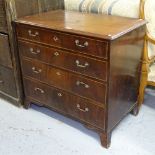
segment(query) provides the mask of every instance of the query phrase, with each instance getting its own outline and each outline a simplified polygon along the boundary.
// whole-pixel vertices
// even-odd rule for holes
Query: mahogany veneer
[[[107,148],[110,144],[112,130],[124,117],[126,115],[131,112],[138,113],[137,106],[138,91],[140,78],[141,61],[143,46],[143,41],[145,33],[145,26],[146,22],[142,20],[104,15],[97,15],[63,11],[57,10],[59,11],[54,11],[26,17],[19,19],[15,22],[19,51],[23,79],[25,98],[25,107],[28,108],[31,102],[43,106],[44,106],[77,120],[86,125],[87,127],[96,131],[100,134],[102,145]]]

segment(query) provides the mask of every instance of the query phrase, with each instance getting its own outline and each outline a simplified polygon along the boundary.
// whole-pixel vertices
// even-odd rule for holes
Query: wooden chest
[[[146,22],[142,20],[103,15],[84,14],[82,13],[62,11],[53,11],[19,19],[15,22],[19,51],[23,79],[25,98],[25,107],[28,108],[31,102],[43,106],[47,107],[53,110],[75,119],[81,122],[89,128],[93,129],[99,133],[101,137],[101,142],[104,147],[108,147],[110,145],[111,133],[113,129],[123,118],[127,114],[132,111],[135,115],[137,111],[137,102],[140,75],[142,51],[143,49],[144,30]]]

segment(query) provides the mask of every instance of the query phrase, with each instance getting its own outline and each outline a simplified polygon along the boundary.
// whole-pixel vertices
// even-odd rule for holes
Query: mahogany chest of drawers
[[[108,147],[110,145],[111,133],[113,129],[121,120],[124,116],[132,111],[136,114],[137,110],[137,102],[139,84],[140,78],[141,60],[143,48],[143,40],[145,33],[145,26],[146,22],[142,20],[103,15],[87,14],[58,10],[19,19],[14,23],[17,35],[24,89],[25,99],[25,107],[28,108],[31,103],[47,107],[53,110],[77,120],[83,123],[87,127],[96,131],[100,134],[101,142],[104,147]]]

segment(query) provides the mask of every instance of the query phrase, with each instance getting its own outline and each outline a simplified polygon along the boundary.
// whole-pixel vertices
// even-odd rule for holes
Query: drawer
[[[61,68],[67,69],[78,73],[105,81],[107,80],[107,62],[94,59],[79,55],[75,54],[62,50],[58,50],[53,48],[49,48],[35,44],[26,42],[19,41],[19,45],[20,51],[23,56],[39,60]]]
[[[62,42],[62,38],[60,33],[54,31],[50,31],[41,29],[35,27],[23,25],[19,24],[21,25],[17,25],[16,31],[17,29],[17,35],[18,37],[32,41],[35,41],[51,45],[61,47]]]
[[[85,78],[69,72],[42,64],[42,63],[33,60],[33,62],[25,59],[24,58],[22,62],[23,66],[23,74],[26,76],[32,77],[47,83],[48,84],[74,93],[81,96],[97,101],[103,104],[105,103],[106,99],[106,84],[94,81],[89,79],[90,78]],[[33,68],[35,68],[36,73],[35,73]],[[39,71],[40,69],[40,73]]]
[[[64,33],[54,32],[56,31],[51,31],[40,29],[35,27],[22,25],[20,24],[21,25],[17,25],[17,33],[18,37],[26,39],[43,43],[54,46],[56,46],[68,49],[73,51],[77,53],[78,52],[106,59],[108,58],[108,42],[104,41],[101,41],[84,37],[71,35],[68,35]]]
[[[103,129],[105,129],[105,115],[104,108],[98,106],[92,103],[87,100],[76,96],[61,90],[51,87],[48,86],[39,82],[35,82],[31,80],[25,79],[24,78],[25,91],[25,95],[30,98],[43,104],[58,110],[58,111],[62,111],[76,118],[94,125]]]
[[[52,87],[50,87],[44,84],[42,84],[39,82],[38,82],[24,78],[24,82],[25,96],[28,97],[29,97],[35,100],[40,102],[41,104],[50,106],[51,107],[58,109],[62,111],[66,111],[64,104],[61,103],[64,103],[64,95],[62,98],[62,92],[59,90]]]
[[[84,37],[64,34],[63,37],[63,41],[62,46],[65,48],[78,52],[94,56],[106,59],[108,58],[108,42],[104,41],[101,41],[88,38]]]
[[[0,91],[10,95],[10,96],[17,97],[17,94],[16,89],[14,76],[13,71],[12,69],[6,68],[2,66],[0,66]]]
[[[47,68],[46,65],[39,63],[36,61],[30,62],[32,61],[23,60],[22,62],[21,60],[22,70],[23,74],[27,76],[35,78],[39,80],[45,81],[47,78],[47,74],[46,76],[47,72]]]
[[[11,59],[10,48],[9,44],[8,35],[0,34],[0,64],[5,66],[8,67],[12,68],[12,63]]]

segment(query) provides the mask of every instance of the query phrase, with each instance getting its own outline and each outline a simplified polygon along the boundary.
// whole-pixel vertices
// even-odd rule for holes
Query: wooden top
[[[89,14],[85,13],[68,11],[61,10],[57,10],[55,11],[51,11],[30,16],[27,16],[23,18],[16,20],[16,23],[20,23],[37,26],[39,27],[66,32],[84,35],[88,36],[97,37],[110,40],[116,39],[122,35],[131,31],[134,29],[146,24],[147,22],[141,19],[137,19],[122,17],[108,15],[98,14]]]

